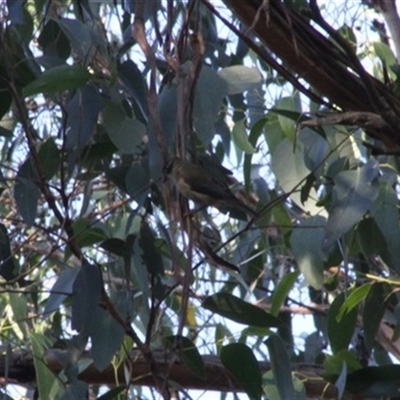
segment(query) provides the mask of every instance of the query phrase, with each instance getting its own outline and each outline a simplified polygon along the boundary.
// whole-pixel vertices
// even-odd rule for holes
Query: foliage
[[[202,381],[207,375],[203,355],[215,355],[249,397],[306,398],[308,377],[289,373],[297,361],[324,368],[324,379],[335,384],[339,392],[389,396],[398,391],[397,366],[391,366],[389,353],[398,358],[395,343],[399,329],[398,281],[400,252],[398,201],[398,152],[378,151],[397,141],[361,122],[373,116],[342,114],[333,122],[325,114],[336,110],[371,112],[357,101],[349,109],[337,99],[311,92],[297,76],[297,85],[260,46],[238,27],[234,9],[225,8],[225,17],[209,2],[154,1],[9,1],[1,6],[0,55],[0,208],[1,341],[7,351],[30,350],[34,356],[39,398],[79,399],[100,388],[81,377],[92,363],[98,372],[112,370],[114,387],[102,398],[121,398],[140,393],[142,383],[132,375],[132,351],[138,350],[148,366],[153,386],[167,399],[176,386],[158,366],[154,353],[165,350],[170,367],[179,360]],[[232,209],[201,208],[181,196],[163,174],[163,165],[175,155],[195,161],[230,186],[237,197],[258,212],[254,219]],[[338,72],[357,55],[371,64],[371,81],[381,95],[387,90],[391,107],[396,99],[398,65],[390,47],[379,40],[361,42],[354,28],[347,21],[333,33],[319,21],[341,63],[332,61]],[[273,17],[273,7],[285,7],[288,16],[298,16],[308,26],[316,2],[271,1],[271,10],[259,8],[252,27],[258,35],[257,18]],[[303,342],[294,333],[296,305],[314,316]],[[45,355],[51,350],[57,354],[59,368],[54,371]],[[391,119],[377,110],[376,115],[390,127]],[[259,361],[271,362],[272,372],[265,371]],[[353,77],[366,77],[355,67]],[[325,113],[316,122],[315,113]],[[7,378],[8,366],[1,373]],[[232,169],[237,179],[222,164]],[[370,386],[361,385],[368,378]]]

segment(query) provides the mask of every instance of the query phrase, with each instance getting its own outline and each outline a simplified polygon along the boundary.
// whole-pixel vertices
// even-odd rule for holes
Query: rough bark
[[[400,143],[400,99],[392,92],[390,88],[366,72],[360,63],[353,49],[343,38],[322,19],[315,1],[310,1],[311,8],[306,10],[304,15],[290,9],[279,0],[251,0],[247,1],[223,0],[226,5],[244,25],[248,27],[248,31],[255,35],[275,58],[281,59],[281,66],[291,73],[295,80],[304,79],[321,97],[326,98],[335,106],[344,111],[354,111],[369,112],[379,115],[385,122],[384,126],[370,127],[366,130],[371,137],[381,140],[388,148],[399,147]],[[317,30],[310,23],[311,19],[326,32],[326,37]],[[204,0],[209,8],[213,8],[212,3]],[[259,45],[253,39],[254,47]]]

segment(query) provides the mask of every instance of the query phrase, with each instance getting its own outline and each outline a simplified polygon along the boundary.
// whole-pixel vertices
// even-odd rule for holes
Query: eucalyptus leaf
[[[286,192],[293,191],[295,187],[301,187],[300,183],[305,180],[311,171],[307,167],[304,160],[303,147],[299,142],[296,147],[286,138],[279,143],[272,154],[272,169],[282,189]],[[318,196],[315,189],[311,189],[309,197],[311,199],[304,203],[302,201],[301,194],[298,190],[291,194],[291,198],[294,202],[312,215],[318,214],[322,211],[316,204],[316,200]]]
[[[248,303],[239,298],[227,293],[217,293],[206,298],[201,306],[215,313],[239,323],[263,327],[275,327],[280,324],[279,320],[275,317],[259,308]]]
[[[47,179],[51,179],[56,173],[59,170],[61,157],[60,151],[57,146],[55,142],[54,138],[51,137],[45,141],[40,148],[38,153],[40,161],[41,161],[43,170],[45,174]]]
[[[258,87],[262,84],[263,80],[262,76],[258,69],[254,67],[248,67],[241,65],[236,65],[224,68],[218,71],[217,75],[227,83],[227,94],[231,95],[245,92],[254,89]]]
[[[339,321],[336,316],[338,315],[342,306],[346,299],[345,294],[341,292],[334,300],[329,309],[328,314],[327,328],[330,345],[334,354],[339,352],[339,351],[347,349],[353,336],[357,320],[357,308],[353,308],[343,315]]]
[[[345,314],[349,312],[359,305],[359,303],[367,297],[368,293],[371,288],[372,284],[370,283],[366,283],[351,290],[348,296],[341,306],[339,312],[336,316],[336,319],[339,323]]]
[[[97,266],[87,263],[85,263],[81,268],[73,283],[72,306],[72,319],[71,323],[72,329],[82,333],[87,333],[91,330],[92,319],[91,317],[93,313],[99,306],[102,288],[102,281],[99,268]]]
[[[381,282],[375,282],[371,287],[365,300],[362,317],[363,322],[365,346],[370,351],[373,347],[376,335],[378,333],[381,322],[386,310],[386,303],[391,290],[391,288],[388,284]]]
[[[64,33],[68,38],[72,47],[82,61],[89,62],[91,58],[90,52],[94,49],[94,44],[92,39],[91,28],[87,25],[77,19],[61,18],[54,20],[59,26]]]
[[[104,126],[110,139],[122,154],[131,154],[138,151],[138,147],[141,143],[147,131],[146,127],[139,120],[128,117],[121,106],[116,103],[107,100],[103,113]]]
[[[16,266],[12,257],[11,249],[10,244],[10,239],[6,227],[2,224],[0,224],[0,275],[7,281],[16,278]]]
[[[102,371],[109,366],[113,357],[121,345],[124,337],[125,331],[124,327],[106,310],[97,306],[93,311],[92,309],[91,320],[92,324],[89,332],[92,344],[91,351],[91,356],[92,354],[94,364],[99,371]]]
[[[299,275],[299,271],[295,271],[288,274],[284,275],[278,284],[273,293],[271,301],[271,309],[270,311],[272,315],[277,316],[280,310],[280,308],[284,303],[288,294],[293,287]]]
[[[135,100],[139,107],[143,117],[146,121],[148,118],[147,91],[147,86],[142,73],[137,66],[132,60],[127,60],[118,66],[118,74],[123,83],[128,90],[131,95]]]
[[[400,246],[397,244],[400,243],[400,236],[399,215],[397,194],[394,188],[394,185],[397,180],[397,174],[391,174],[390,179],[381,182],[379,186],[379,194],[370,211],[385,240],[388,251],[390,255],[390,260],[385,260],[395,271],[400,272],[400,265],[398,261],[400,258]]]
[[[43,313],[47,318],[51,313],[57,310],[66,298],[73,293],[73,286],[76,278],[80,270],[79,268],[68,268],[61,273],[51,289],[49,298],[47,299],[45,309]]]
[[[252,399],[261,399],[262,390],[261,386],[262,380],[261,374],[258,362],[250,348],[243,344],[239,343],[234,343],[222,347],[220,356],[223,364],[233,375],[243,387],[248,395]]]
[[[14,197],[17,207],[17,209],[24,221],[27,226],[30,227],[34,224],[37,214],[38,203],[40,195],[40,191],[36,184],[30,180],[22,177],[18,177],[14,187]]]
[[[244,121],[242,120],[237,122],[236,122],[232,130],[232,138],[237,147],[242,151],[247,154],[252,154],[256,151],[255,150],[251,143],[250,143]]]
[[[41,93],[56,93],[75,89],[81,87],[91,79],[91,74],[86,69],[79,65],[74,65],[72,66],[65,64],[53,68],[44,72],[35,80],[26,85],[23,89],[23,94],[25,97]]]
[[[323,263],[324,257],[322,251],[322,243],[325,235],[324,230],[326,221],[323,217],[317,216],[311,218],[305,219],[300,222],[292,232],[290,239],[293,253],[300,270],[305,277],[309,285],[313,286],[317,290],[321,289],[323,284]]]
[[[35,368],[36,376],[36,381],[38,389],[39,398],[43,399],[48,398],[51,393],[58,393],[61,389],[61,383],[58,378],[54,375],[42,360],[44,352],[50,345],[49,340],[42,334],[34,332],[30,332],[30,339],[32,347],[33,353],[33,360]]]
[[[271,366],[274,376],[278,390],[281,399],[295,399],[295,393],[291,373],[291,367],[289,359],[284,344],[280,338],[275,335],[271,335],[265,342],[268,348],[270,358]]]
[[[379,172],[378,165],[376,161],[371,161],[363,166],[352,171],[345,171],[341,172],[335,176],[334,181],[335,185],[333,190],[332,203],[330,212],[326,227],[326,235],[324,241],[324,247],[327,248],[331,243],[349,230],[373,205],[379,194],[379,186],[377,180]]]
[[[66,148],[69,149],[77,148],[80,152],[84,147],[88,145],[94,134],[100,110],[101,101],[99,91],[94,85],[85,85],[76,91],[68,103],[67,108],[67,127]]]
[[[217,72],[208,67],[203,66],[196,86],[196,90],[193,108],[193,123],[199,138],[205,147],[209,145],[215,133],[214,126],[217,120],[223,98],[227,92],[227,85],[225,81],[218,76]],[[186,69],[190,69],[190,65],[186,65]]]

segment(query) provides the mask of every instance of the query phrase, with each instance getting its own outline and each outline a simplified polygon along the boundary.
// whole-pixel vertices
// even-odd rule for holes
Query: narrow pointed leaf
[[[337,321],[337,316],[345,300],[345,294],[343,293],[337,296],[329,308],[327,326],[330,345],[334,354],[340,351],[348,348],[355,329],[357,318],[357,309],[354,308],[343,315],[341,319]]]
[[[248,325],[252,325],[262,327],[277,327],[280,323],[278,319],[272,315],[255,306],[248,303],[228,293],[218,293],[206,298],[203,303],[203,307],[211,311],[236,322]]]
[[[268,348],[270,359],[272,369],[276,383],[281,399],[295,399],[295,394],[292,378],[291,371],[291,367],[284,343],[278,336],[272,334],[265,342]]]
[[[40,93],[53,93],[62,92],[66,90],[72,90],[82,86],[91,79],[91,74],[86,69],[79,65],[61,65],[46,71],[35,80],[29,83],[23,90],[23,94],[25,97]]]
[[[370,162],[362,167],[354,171],[345,171],[338,173],[334,179],[335,184],[332,199],[332,206],[326,226],[326,236],[323,245],[327,246],[349,230],[372,206],[379,194],[379,186],[376,180],[378,176],[379,171],[377,162]]]
[[[279,312],[282,305],[283,305],[286,298],[292,288],[298,277],[300,273],[299,271],[294,271],[282,277],[282,278],[275,289],[272,296],[271,303],[271,307],[270,311],[272,315],[277,316]]]

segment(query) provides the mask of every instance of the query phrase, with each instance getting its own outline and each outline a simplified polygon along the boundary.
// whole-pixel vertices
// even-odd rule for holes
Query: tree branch
[[[180,361],[175,354],[154,351],[153,355],[157,370],[161,373],[169,376],[170,380],[187,389],[214,390],[224,392],[244,392],[243,388],[225,368],[217,356],[209,355],[202,356],[206,378],[202,379],[188,368],[186,364]],[[323,367],[315,364],[297,363],[292,365],[292,370],[304,383],[308,397],[317,397],[325,399],[332,398],[337,398],[337,392],[335,387],[326,381],[320,376],[324,371]],[[8,382],[23,384],[34,383],[35,376],[32,353],[20,351],[12,354],[9,360],[6,355],[0,355],[0,377],[5,377],[8,368]],[[117,371],[119,382],[126,382],[126,371],[130,371],[131,384],[154,387],[154,382],[148,362],[144,359],[139,351],[133,351]],[[98,371],[92,363],[88,368],[79,374],[79,379],[89,384],[102,384],[111,385],[115,384],[116,374],[114,368],[110,365],[102,371]],[[48,367],[54,374],[58,374],[63,368],[59,360],[67,357],[66,350],[50,349],[44,354],[44,360]],[[263,374],[271,369],[270,362],[259,362],[260,368]],[[81,355],[81,360],[91,360],[89,352]]]

